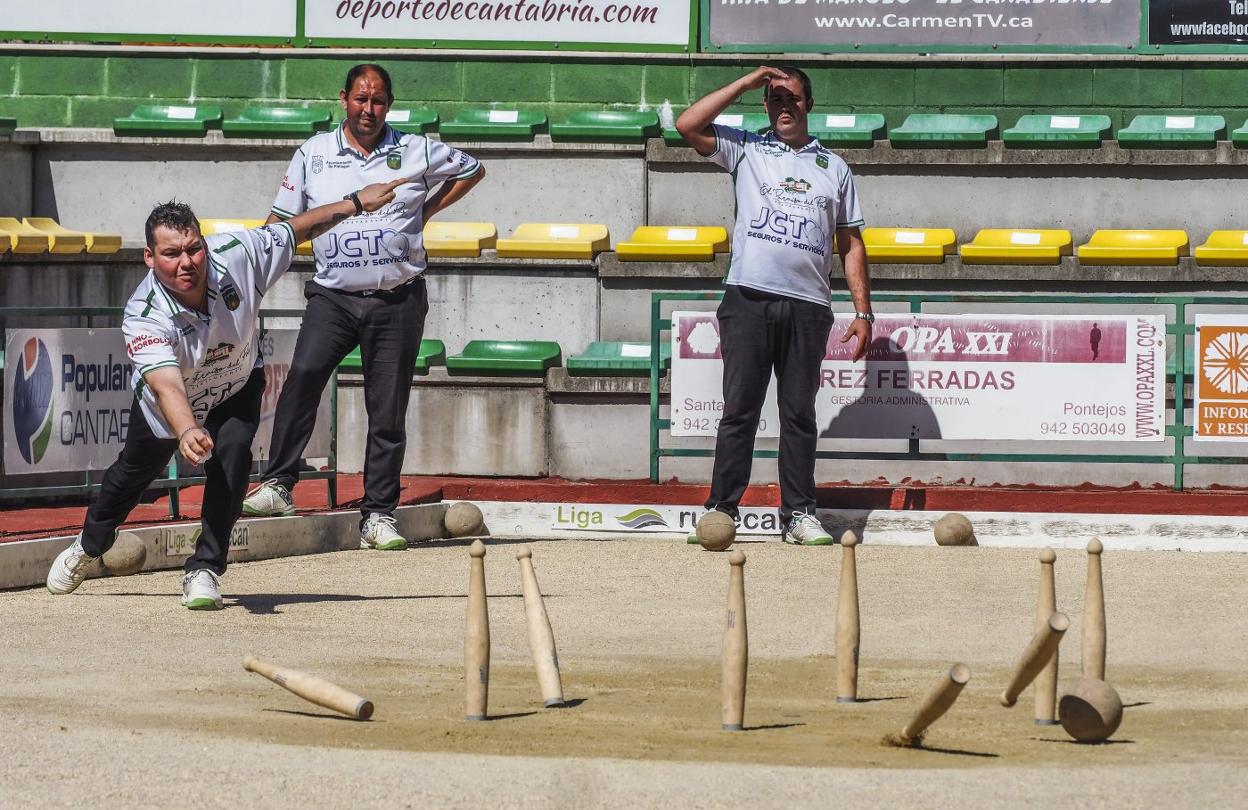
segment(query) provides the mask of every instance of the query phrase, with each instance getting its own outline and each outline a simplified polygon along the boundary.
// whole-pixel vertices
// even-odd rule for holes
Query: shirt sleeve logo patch
[[[232,311],[237,310],[241,302],[238,292],[233,286],[226,286],[221,289],[222,299],[228,310]]]
[[[387,167],[392,170],[397,170],[401,168],[402,162],[402,154],[396,150],[387,155],[386,162]]]

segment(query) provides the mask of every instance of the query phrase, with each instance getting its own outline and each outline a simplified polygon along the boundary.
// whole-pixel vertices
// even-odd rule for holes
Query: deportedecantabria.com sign
[[[979,315],[881,315],[875,321],[873,341],[865,360],[852,362],[853,344],[839,340],[852,314],[838,312],[822,366],[815,408],[822,438],[1103,441],[1163,441],[1165,421],[1165,323],[1163,315],[1070,315],[1039,317]],[[722,382],[723,368],[718,323],[713,312],[673,312],[670,427],[672,436],[715,437],[723,409]],[[773,380],[767,393],[758,435],[771,438],[780,435]]]
[[[821,45],[833,51],[857,46],[971,46],[987,50],[1000,44],[1038,47],[1135,46],[1140,40],[1141,3],[1137,0],[709,0],[709,49],[733,50],[735,45],[783,52],[787,44],[818,50]]]

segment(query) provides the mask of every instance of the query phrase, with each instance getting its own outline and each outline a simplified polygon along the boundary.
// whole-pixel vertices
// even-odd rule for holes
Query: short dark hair
[[[149,215],[145,225],[145,238],[148,248],[154,248],[154,230],[158,227],[165,227],[182,233],[191,232],[200,233],[200,226],[198,220],[191,208],[187,204],[174,200],[156,206]]]
[[[392,102],[394,98],[391,79],[387,71],[379,65],[371,63],[356,64],[347,72],[343,90],[345,94],[350,94],[357,79],[366,73],[374,73],[380,77],[385,87],[387,95]]]
[[[786,76],[799,79],[802,87],[805,98],[808,102],[813,102],[812,84],[808,75],[802,69],[789,65],[780,65],[777,69],[784,73]]]

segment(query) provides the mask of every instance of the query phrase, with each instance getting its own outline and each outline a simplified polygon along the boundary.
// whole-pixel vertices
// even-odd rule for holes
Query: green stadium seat
[[[1248,148],[1248,120],[1244,125],[1230,133],[1230,139],[1235,148]],[[3,127],[0,127],[1,132]]]
[[[658,115],[654,112],[600,110],[596,111],[587,110],[572,112],[565,121],[550,124],[549,129],[552,140],[561,141],[596,142],[644,143],[647,137],[658,135],[660,130]]]
[[[1002,132],[1002,140],[1007,148],[1045,148],[1050,149],[1095,148],[1100,146],[1104,137],[1111,133],[1112,125],[1110,118],[1105,115],[1022,115],[1014,126]]]
[[[714,123],[755,132],[763,132],[770,128],[770,120],[765,113],[751,112],[747,113],[737,112],[727,112],[721,114],[714,119]],[[674,146],[686,146],[686,143],[674,126],[670,128],[663,127],[662,135],[666,144]],[[674,111],[674,119],[679,117],[680,112]]]
[[[651,345],[646,343],[602,341],[595,341],[588,346],[584,353],[567,358],[566,366],[568,373],[573,376],[649,376],[651,365]],[[660,360],[662,369],[670,368],[671,352],[671,341],[663,341],[660,345]]]
[[[450,374],[469,374],[485,376],[543,376],[546,369],[561,365],[561,349],[557,342],[549,341],[520,341],[474,340],[468,342],[460,354],[447,356],[445,363]]]
[[[9,135],[16,129],[17,123],[15,118],[11,117],[6,117],[0,116],[0,135]]]
[[[427,374],[431,367],[445,365],[446,359],[446,352],[444,342],[437,339],[422,339],[419,346],[416,362],[415,372],[419,374]],[[360,347],[356,346],[340,363],[338,367],[338,373],[362,374],[363,370]]]
[[[547,117],[544,113],[529,110],[477,109],[463,110],[452,119],[441,123],[439,129],[440,134],[445,137],[509,140],[532,140],[538,130],[547,126]]]
[[[386,121],[391,127],[405,133],[421,134],[435,130],[439,122],[439,115],[434,109],[423,107],[416,107],[412,108],[392,108],[387,112]]]
[[[808,120],[810,134],[819,139],[823,145],[838,148],[871,148],[878,138],[883,138],[885,133],[885,118],[878,114],[811,114]]]
[[[259,107],[248,107],[243,110],[237,118],[224,119],[221,126],[224,136],[232,138],[286,138],[309,137],[319,131],[325,131],[332,127],[330,112],[319,108]]]
[[[1127,127],[1119,130],[1117,140],[1123,148],[1159,149],[1170,148],[1213,148],[1226,129],[1226,119],[1220,115],[1165,115],[1143,114],[1135,117]]]
[[[138,107],[127,117],[116,118],[113,125],[114,133],[119,136],[140,137],[205,137],[209,128],[221,128],[223,115],[220,107],[215,105],[143,105]]]
[[[995,115],[977,114],[910,114],[900,127],[892,129],[888,133],[891,144],[897,148],[985,148],[988,140],[994,137],[998,128],[998,123]]]

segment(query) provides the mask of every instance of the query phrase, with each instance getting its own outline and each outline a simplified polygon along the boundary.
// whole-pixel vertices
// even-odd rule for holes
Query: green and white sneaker
[[[98,558],[87,555],[81,546],[81,533],[71,544],[56,557],[47,575],[46,586],[50,593],[60,595],[72,593],[83,582]]]
[[[290,492],[275,479],[271,479],[262,483],[249,492],[243,503],[243,515],[258,517],[267,516],[289,516],[295,514],[295,507]]]
[[[832,545],[834,541],[833,537],[826,531],[818,519],[812,514],[800,512],[794,512],[785,532],[782,536],[782,540],[787,543],[806,546],[817,546]]]
[[[388,550],[398,550],[407,549],[408,541],[397,532],[395,519],[389,515],[370,514],[361,529],[360,548],[365,549]]]
[[[183,578],[182,582],[183,588],[182,605],[191,610],[220,610],[224,606],[219,586],[219,577],[213,572],[206,569],[199,569],[188,573]]]

